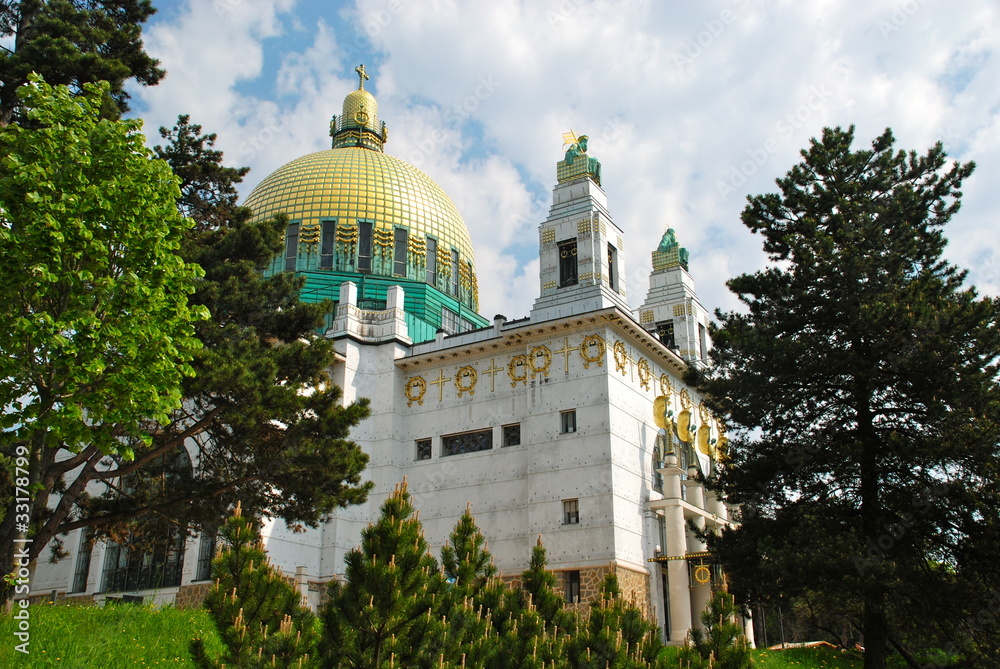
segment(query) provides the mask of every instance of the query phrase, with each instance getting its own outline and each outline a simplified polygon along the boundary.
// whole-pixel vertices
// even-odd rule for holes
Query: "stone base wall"
[[[565,603],[566,608],[582,613],[589,610],[591,602],[598,597],[603,579],[610,573],[615,573],[624,599],[641,609],[646,617],[653,616],[650,574],[644,571],[611,563],[605,566],[580,568],[580,595],[578,603]],[[501,578],[510,588],[523,588],[522,576],[519,572],[514,574],[502,574]],[[567,572],[576,570],[560,570],[555,573],[557,580],[555,588],[557,593],[564,595],[566,590]]]
[[[201,582],[180,587],[175,599],[174,606],[180,609],[198,608],[202,605],[206,596],[214,585],[214,582]]]

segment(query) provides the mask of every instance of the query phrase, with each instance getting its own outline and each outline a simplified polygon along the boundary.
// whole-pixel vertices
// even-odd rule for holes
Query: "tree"
[[[0,528],[4,562],[9,565],[14,539],[32,530],[31,557],[53,536],[45,524],[65,510],[61,501],[51,510],[48,503],[53,491],[73,499],[83,488],[62,478],[75,469],[94,471],[103,457],[131,458],[180,404],[182,379],[193,372],[189,363],[198,347],[193,324],[205,315],[205,309],[187,303],[201,270],[178,255],[186,223],[176,210],[177,184],[166,163],[152,158],[136,121],[102,121],[99,107],[108,87],[87,84],[81,97],[74,97],[66,87],[52,87],[37,77],[20,91],[30,127],[13,124],[0,128],[0,297],[5,307],[0,318],[0,426],[6,513]]]
[[[344,406],[341,390],[328,378],[328,369],[335,361],[332,342],[319,335],[330,305],[301,303],[297,298],[303,281],[287,274],[264,276],[264,270],[283,247],[283,220],[250,221],[250,210],[236,206],[236,185],[247,170],[223,166],[223,154],[211,148],[216,136],[201,134],[201,127],[182,116],[174,129],[160,131],[172,143],[155,149],[182,175],[180,205],[183,212],[197,217],[182,242],[181,255],[205,271],[189,301],[207,311],[209,318],[196,324],[195,335],[202,346],[189,365],[194,372],[182,385],[183,406],[169,414],[167,423],[151,433],[149,444],[136,444],[132,460],[88,448],[78,456],[85,467],[70,473],[57,512],[46,521],[42,537],[53,537],[80,527],[91,527],[95,537],[137,543],[138,548],[176,532],[213,531],[237,499],[255,516],[280,517],[293,527],[317,525],[336,508],[364,501],[372,484],[360,481],[367,457],[349,437],[350,428],[369,414],[365,399]],[[103,484],[104,494],[87,495],[87,484]]]
[[[714,669],[748,669],[753,666],[749,645],[741,626],[735,619],[739,612],[731,595],[723,590],[714,594],[707,607],[700,615],[703,628],[693,628],[690,633],[690,644],[684,658],[690,662],[692,667],[708,667]]]
[[[124,83],[132,78],[144,85],[155,85],[166,74],[144,50],[141,37],[141,26],[156,11],[148,0],[21,0],[0,3],[0,37],[13,38],[13,49],[4,49],[0,55],[0,124],[11,123],[18,108],[17,89],[27,82],[30,72],[40,73],[51,85],[67,85],[76,95],[82,92],[84,84],[105,80],[110,82],[102,108],[103,115],[113,118],[129,110]]]
[[[710,407],[741,432],[728,443],[727,464],[717,482],[728,502],[742,505],[741,524],[710,540],[710,548],[719,554],[741,601],[767,598],[769,590],[788,597],[817,592],[853,602],[864,637],[866,669],[885,667],[888,643],[902,649],[905,640],[896,636],[916,617],[925,634],[933,633],[936,605],[948,600],[950,612],[968,613],[956,584],[972,577],[966,542],[982,539],[979,550],[997,546],[982,524],[996,528],[996,509],[984,504],[986,491],[996,490],[998,305],[963,286],[965,274],[943,260],[943,225],[959,210],[961,184],[975,166],[948,163],[940,143],[921,156],[896,150],[890,130],[874,140],[871,150],[851,150],[854,130],[828,129],[802,153],[803,161],[777,182],[780,192],[752,197],[741,216],[745,226],[761,235],[772,264],[768,269],[732,279],[728,285],[745,305],[745,311],[716,314],[722,323],[713,329],[712,369],[693,380],[709,398]],[[949,614],[949,635],[965,628]]]
[[[345,582],[334,581],[329,588],[330,600],[323,613],[327,666],[357,669],[372,667],[438,667],[438,649],[442,648],[447,623],[440,620],[436,601],[442,596],[443,582],[435,560],[429,552],[404,479],[382,505],[380,518],[362,532],[362,545],[346,555]]]
[[[212,573],[215,584],[204,602],[225,647],[223,656],[212,659],[201,638],[192,640],[190,648],[195,664],[202,669],[223,669],[228,666],[244,669],[269,667],[295,669],[315,666],[318,635],[313,614],[302,605],[300,593],[270,564],[259,535],[251,520],[243,516],[239,504],[219,533],[226,545],[213,560]]]
[[[662,647],[657,626],[647,619],[638,607],[624,600],[615,573],[609,573],[602,581],[599,594],[591,603],[589,614],[568,645],[569,666],[581,669],[598,669],[609,667],[624,669],[644,669],[655,666]]]

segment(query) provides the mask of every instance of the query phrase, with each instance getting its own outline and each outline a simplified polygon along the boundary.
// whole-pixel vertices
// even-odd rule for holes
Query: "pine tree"
[[[616,575],[610,572],[602,581],[599,594],[591,603],[588,617],[568,644],[569,665],[581,669],[599,669],[607,667],[626,669],[645,669],[654,665],[662,647],[657,626],[646,618],[641,609],[623,598]]]
[[[691,663],[692,669],[748,669],[753,666],[753,662],[748,642],[737,620],[738,610],[731,594],[720,590],[713,595],[706,610],[701,613],[702,628],[695,628],[690,631],[690,645],[682,657]]]
[[[336,581],[330,585],[330,599],[323,613],[326,666],[358,669],[373,667],[432,667],[438,665],[438,655],[445,646],[446,622],[441,620],[439,604],[443,583],[436,561],[430,553],[404,479],[382,505],[380,518],[362,532],[362,545],[347,555],[344,582]]]
[[[544,622],[546,629],[550,631],[557,628],[565,634],[573,634],[576,626],[576,616],[564,608],[564,598],[556,591],[557,580],[554,574],[547,569],[547,554],[540,534],[533,548],[529,567],[522,575],[523,593],[528,603],[536,609]]]
[[[212,572],[216,582],[205,601],[226,650],[220,658],[210,657],[201,638],[191,641],[191,652],[196,665],[202,669],[222,669],[226,667],[302,669],[316,666],[316,651],[319,638],[313,614],[301,604],[301,595],[269,561],[258,532],[237,506],[232,516],[221,528],[221,537],[226,544],[213,561]]]
[[[0,37],[13,38],[11,48],[0,49],[0,124],[10,123],[19,107],[15,89],[26,83],[29,73],[36,72],[53,85],[67,85],[78,95],[86,84],[103,80],[110,82],[103,111],[106,117],[115,117],[129,110],[124,84],[132,78],[143,85],[156,85],[165,74],[156,61],[144,51],[140,28],[156,11],[149,0],[105,0],[98,2],[83,0],[16,0],[0,3]]]
[[[941,229],[959,209],[961,184],[972,172],[973,164],[949,164],[940,143],[923,155],[896,151],[890,130],[874,141],[871,150],[852,150],[853,128],[827,130],[802,153],[803,161],[777,182],[780,192],[750,198],[741,218],[752,231],[761,234],[772,264],[767,270],[734,278],[728,284],[745,305],[745,311],[720,314],[721,326],[713,329],[712,367],[698,383],[714,411],[740,432],[728,445],[728,464],[718,482],[727,501],[741,506],[740,524],[709,540],[711,549],[721,557],[738,601],[828,593],[855,606],[853,619],[864,631],[866,669],[884,669],[890,637],[900,643],[903,631],[916,631],[909,641],[922,646],[951,642],[937,637],[938,610],[949,610],[946,634],[961,637],[987,601],[997,581],[976,568],[967,548],[982,556],[996,551],[997,510],[984,500],[996,500],[999,411],[996,382],[1000,349],[996,303],[963,286],[966,275],[941,258],[946,242]],[[987,587],[969,604],[973,581]]]

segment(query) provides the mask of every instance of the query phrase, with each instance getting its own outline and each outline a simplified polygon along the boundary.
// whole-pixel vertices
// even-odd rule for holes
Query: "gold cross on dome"
[[[355,70],[359,77],[359,90],[364,90],[364,81],[370,78],[366,72],[364,64],[360,64]]]

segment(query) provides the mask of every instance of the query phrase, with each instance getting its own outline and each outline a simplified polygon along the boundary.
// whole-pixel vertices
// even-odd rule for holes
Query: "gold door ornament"
[[[527,359],[527,363],[531,370],[533,375],[542,374],[548,377],[548,371],[551,364],[552,355],[547,346],[541,345],[532,348]]]
[[[527,376],[527,357],[524,355],[515,355],[510,361],[507,366],[508,377],[510,378],[512,387],[516,387],[518,382],[525,383]]]
[[[603,366],[603,361],[606,351],[606,345],[604,339],[599,335],[590,335],[584,338],[580,348],[580,353],[581,357],[584,361],[584,367],[589,368],[590,363],[596,363],[600,366]]]
[[[699,565],[694,568],[694,578],[698,583],[703,585],[709,583],[712,576],[710,567],[706,565]]]
[[[458,397],[462,397],[467,391],[470,395],[474,395],[478,378],[478,374],[475,368],[469,365],[460,367],[454,379],[456,387],[458,391]]]
[[[405,388],[405,394],[408,400],[407,406],[411,406],[413,402],[417,402],[419,405],[423,405],[423,398],[427,389],[427,384],[425,380],[422,376],[416,376],[408,378]]]

